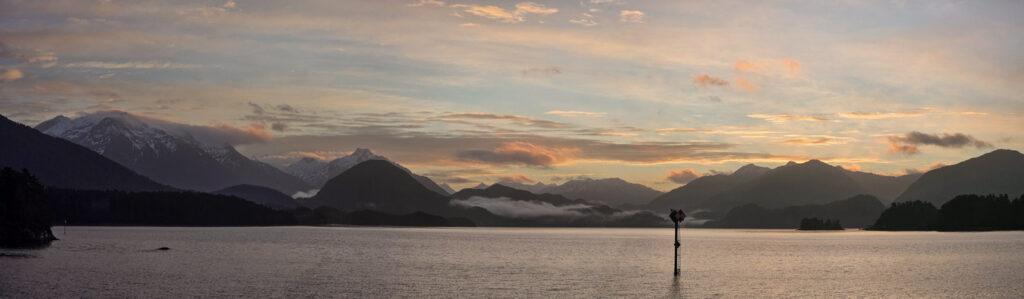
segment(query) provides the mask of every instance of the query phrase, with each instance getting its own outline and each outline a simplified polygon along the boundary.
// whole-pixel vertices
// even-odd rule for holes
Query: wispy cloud
[[[550,203],[538,201],[532,201],[514,200],[504,197],[495,198],[477,197],[471,197],[465,200],[455,199],[451,201],[451,205],[469,207],[478,207],[483,208],[496,215],[513,218],[530,218],[551,216],[568,217],[584,216],[581,211],[592,207],[588,205],[580,204],[557,206]]]
[[[646,16],[644,12],[636,10],[620,10],[620,22],[631,23],[643,23]]]
[[[789,75],[794,75],[792,76],[799,75],[801,72],[801,63],[793,59],[783,59],[781,62]]]
[[[729,82],[725,80],[718,77],[713,76],[706,74],[700,74],[693,77],[692,82],[696,85],[700,87],[719,86],[728,86]]]
[[[790,121],[807,121],[826,122],[835,121],[830,119],[822,117],[811,116],[807,116],[784,114],[749,114],[748,117],[752,118],[763,119],[771,122],[780,123]]]
[[[792,145],[808,145],[812,146],[819,145],[825,145],[846,144],[855,140],[849,137],[821,136],[807,136],[787,135],[788,139],[783,140],[782,143]]]
[[[428,6],[437,6],[441,7],[445,6],[445,2],[437,0],[419,0],[417,1],[409,4],[407,5],[411,7]]]
[[[548,114],[573,117],[602,117],[606,115],[606,113],[600,112],[575,111],[552,110],[545,113]]]
[[[737,86],[743,90],[748,91],[757,91],[761,90],[761,88],[753,83],[743,78],[737,78],[733,81],[735,81],[736,85]]]
[[[12,81],[20,79],[24,77],[23,73],[20,70],[16,69],[8,69],[0,71],[0,80],[7,81]]]
[[[460,160],[500,165],[511,164],[518,164],[527,166],[542,167],[548,167],[553,165],[567,163],[574,159],[581,151],[577,148],[565,148],[541,146],[525,142],[508,142],[492,150],[464,150],[456,152],[455,156]]]
[[[64,64],[64,67],[73,68],[88,68],[111,69],[193,69],[200,68],[200,65],[155,61],[131,62],[113,62],[91,61]]]
[[[898,118],[919,117],[925,115],[922,113],[917,113],[881,112],[852,112],[848,113],[840,113],[839,116],[844,118],[859,119],[879,119]]]
[[[557,66],[547,66],[543,67],[534,67],[528,68],[521,70],[522,76],[539,75],[553,75],[562,73],[562,69]]]
[[[558,9],[554,8],[550,8],[543,5],[532,2],[520,2],[515,5],[515,9],[510,11],[497,6],[489,5],[463,4],[457,4],[451,5],[451,7],[460,9],[464,12],[485,18],[499,20],[508,23],[518,23],[525,20],[525,16],[529,14],[546,15],[557,13]]]

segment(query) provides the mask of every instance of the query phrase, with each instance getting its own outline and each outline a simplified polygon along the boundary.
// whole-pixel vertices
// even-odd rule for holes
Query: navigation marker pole
[[[679,239],[679,224],[685,219],[686,215],[682,210],[671,210],[669,218],[674,222],[675,226],[675,240],[674,245],[675,249],[674,256],[674,276],[680,276],[680,266],[679,261],[680,247],[681,245]]]

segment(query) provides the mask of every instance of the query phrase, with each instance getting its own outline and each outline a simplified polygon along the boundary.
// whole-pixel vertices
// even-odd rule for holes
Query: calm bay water
[[[0,250],[7,254],[24,254],[28,257],[0,257],[0,298],[69,297],[444,297],[789,297],[1024,297],[1024,232],[945,233],[929,232],[801,232],[770,230],[682,230],[682,277],[672,278],[672,229],[415,228],[319,227],[221,228],[69,227],[66,236],[57,228],[53,229],[62,240],[43,250]],[[153,250],[166,245],[170,251]]]

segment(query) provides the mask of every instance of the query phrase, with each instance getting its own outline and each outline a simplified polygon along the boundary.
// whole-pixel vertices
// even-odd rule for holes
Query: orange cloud
[[[456,158],[461,160],[500,165],[511,164],[519,164],[529,166],[549,167],[548,166],[567,163],[575,158],[580,151],[578,148],[547,147],[525,142],[507,142],[498,147],[493,150],[462,150],[456,152]]]
[[[839,165],[844,169],[845,169],[849,171],[859,171],[862,169],[860,165],[858,164],[852,163],[854,164],[844,165]]]
[[[739,61],[735,62],[734,66],[735,70],[742,72],[749,72],[758,73],[760,72],[760,68],[756,65],[750,62],[741,60],[742,61]]]
[[[533,183],[536,181],[534,180],[529,178],[522,174],[513,174],[509,175],[499,177],[499,182],[502,181],[507,182],[528,183]]]
[[[840,113],[839,116],[844,118],[865,119],[875,119],[898,118],[916,117],[924,115],[921,113],[889,113],[875,112],[871,113],[859,112],[853,112],[849,113]]]
[[[915,145],[901,145],[897,143],[891,143],[890,148],[886,151],[889,153],[900,153],[908,155],[911,155],[919,153],[918,147]]]
[[[645,13],[641,11],[635,10],[621,10],[620,13],[620,22],[633,23],[643,23],[645,18]]]
[[[693,83],[698,86],[702,87],[715,86],[727,86],[729,83],[725,80],[718,77],[713,76],[706,74],[701,74],[693,77]]]
[[[532,2],[521,2],[515,5],[516,10],[509,11],[497,6],[489,5],[459,4],[451,5],[451,7],[461,9],[467,13],[486,18],[500,20],[507,23],[518,23],[524,21],[524,15],[529,14],[550,15],[559,11],[555,8],[551,8]]]
[[[743,89],[743,90],[750,91],[757,91],[761,90],[761,88],[754,84],[742,78],[736,78],[735,81],[736,85]]]
[[[764,114],[749,114],[748,117],[755,118],[764,119],[773,122],[779,123],[788,121],[792,120],[809,121],[831,122],[833,120],[826,118],[810,116],[806,116],[783,114],[774,115]]]
[[[669,175],[665,178],[669,180],[669,181],[674,182],[680,184],[685,184],[690,182],[702,176],[691,169],[685,169],[677,171],[670,171]]]
[[[17,80],[23,78],[23,73],[17,69],[9,69],[0,73],[0,80],[7,81],[12,81]]]
[[[787,144],[796,145],[823,145],[840,144],[844,144],[851,140],[851,138],[843,137],[818,136],[811,138],[798,138],[785,140],[781,143]]]
[[[790,75],[798,75],[801,71],[801,65],[798,61],[791,59],[783,59],[782,62],[783,65],[786,69]]]

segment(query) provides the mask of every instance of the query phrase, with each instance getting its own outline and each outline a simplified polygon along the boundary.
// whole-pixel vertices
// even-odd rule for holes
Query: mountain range
[[[768,209],[811,204],[824,204],[862,194],[874,195],[884,202],[891,201],[920,175],[887,176],[848,170],[838,166],[832,166],[818,160],[810,160],[803,163],[790,162],[782,166],[771,169],[750,164],[742,167],[732,174],[721,174],[702,177],[656,198],[647,205],[647,209],[658,211],[673,208],[695,211],[712,211],[719,216],[730,208],[753,203]]]
[[[1024,194],[1024,154],[1013,150],[1000,149],[985,154],[956,164],[935,169],[925,173],[895,199],[899,202],[920,200],[932,203],[939,206],[957,196],[965,194],[1005,194],[1014,197]]]
[[[631,211],[609,204],[618,198],[630,198],[621,205],[656,193],[618,179],[576,180],[559,185],[533,184],[530,188],[542,187],[539,192],[520,190],[501,184],[465,189],[450,195],[439,185],[365,149],[357,150],[350,155],[333,161],[299,160],[304,165],[326,165],[323,174],[341,171],[324,183],[319,193],[311,198],[293,200],[281,191],[282,185],[274,179],[289,178],[306,186],[299,178],[317,178],[320,173],[296,177],[263,163],[246,158],[229,146],[211,147],[177,131],[172,133],[133,115],[115,113],[74,119],[59,117],[31,128],[0,117],[0,166],[29,170],[45,186],[72,190],[175,191],[174,186],[167,186],[132,168],[154,173],[169,182],[187,185],[189,175],[213,180],[222,179],[218,184],[235,183],[210,190],[280,209],[331,207],[348,212],[367,210],[400,215],[424,212],[450,219],[464,218],[481,225],[622,226],[660,225],[662,211],[670,208],[685,209],[695,218],[720,219],[731,209],[753,204],[770,214],[792,211],[792,207],[822,205],[864,194],[872,196],[881,202],[923,200],[939,205],[962,193],[1024,195],[1024,154],[1011,150],[998,150],[923,174],[888,176],[848,170],[816,160],[801,163],[791,162],[773,169],[747,164],[731,174],[708,175],[654,198],[644,208],[655,212]],[[228,179],[212,177],[202,171],[225,175]],[[253,176],[240,176],[236,172],[248,172]],[[175,169],[161,171],[158,166]]]
[[[414,179],[428,189],[442,195],[448,195],[454,192],[449,186],[447,190],[433,181],[428,177],[415,174],[408,169],[397,163],[391,161],[385,157],[373,153],[369,149],[357,148],[352,154],[326,162],[318,159],[307,157],[282,168],[283,171],[301,179],[313,186],[321,187],[325,185],[327,181],[335,177],[348,170],[356,165],[369,160],[380,160],[389,162],[413,176]]]
[[[131,191],[168,191],[174,188],[160,184],[125,167],[91,150],[71,142],[44,134],[32,128],[13,122],[0,114],[0,166],[8,166],[16,170],[26,169],[40,180],[40,183],[46,186],[70,189],[80,189],[102,190],[113,189]]]
[[[631,207],[642,206],[663,193],[641,184],[630,183],[619,178],[612,178],[598,179],[585,178],[581,179],[571,180],[559,185],[537,182],[533,184],[528,184],[507,180],[502,180],[491,185],[501,185],[538,194],[550,193],[564,196],[569,198],[586,199],[587,201],[604,204],[615,207]],[[472,188],[479,189],[484,189],[488,186],[482,184]]]
[[[287,194],[308,190],[312,188],[309,184],[268,164],[250,159],[240,154],[229,144],[213,145],[201,142],[190,134],[169,128],[166,123],[120,111],[105,111],[72,119],[60,115],[36,126],[37,130],[49,135],[70,141],[90,149],[122,165],[154,180],[177,188],[201,191],[211,191],[241,184],[266,186]]]

